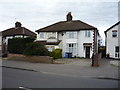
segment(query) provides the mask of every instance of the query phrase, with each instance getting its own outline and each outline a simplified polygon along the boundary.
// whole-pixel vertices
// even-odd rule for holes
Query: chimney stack
[[[68,22],[71,21],[72,21],[72,17],[71,12],[68,12],[67,16],[66,14],[66,18]]]
[[[19,22],[16,22],[15,24],[15,28],[19,28],[23,25]]]

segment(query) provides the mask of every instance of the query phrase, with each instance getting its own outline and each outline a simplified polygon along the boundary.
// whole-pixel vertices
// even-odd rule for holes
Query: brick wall
[[[8,60],[13,60],[26,61],[40,63],[53,63],[53,58],[52,58],[48,56],[27,56],[20,54],[8,54],[8,58],[7,56]]]

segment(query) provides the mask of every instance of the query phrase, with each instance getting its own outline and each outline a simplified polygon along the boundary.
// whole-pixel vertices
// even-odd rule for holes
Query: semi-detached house
[[[99,33],[96,27],[90,25],[82,21],[78,20],[72,20],[72,16],[70,11],[66,16],[66,21],[61,21],[51,25],[45,27],[40,29],[36,30],[37,34],[37,38],[36,41],[43,42],[48,49],[50,51],[51,51],[57,48],[61,48],[62,50],[62,57],[66,57],[66,54],[71,54],[73,58],[74,57],[80,57],[91,58],[93,53],[97,53],[98,42],[99,34]]]

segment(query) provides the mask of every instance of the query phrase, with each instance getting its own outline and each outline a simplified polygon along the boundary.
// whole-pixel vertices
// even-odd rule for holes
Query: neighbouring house
[[[117,23],[113,25],[105,31],[105,37],[106,51],[106,55],[109,55],[110,58],[120,59],[120,21],[118,22]]]
[[[74,57],[80,57],[91,58],[94,51],[95,54],[98,50],[98,42],[99,36],[100,36],[98,31],[96,27],[90,25],[82,21],[78,20],[72,20],[72,16],[70,11],[66,16],[67,21],[61,21],[51,25],[45,27],[40,29],[36,30],[37,34],[37,38],[36,41],[39,42],[43,42],[45,44],[49,51],[51,51],[57,48],[61,48],[62,50],[62,57],[66,57],[66,55],[68,55]]]
[[[19,22],[16,22],[15,25],[15,27],[10,28],[3,31],[2,32],[2,53],[4,54],[8,53],[7,52],[8,38],[9,39],[16,37],[25,37],[23,38],[30,36],[36,37],[36,33],[35,33],[28,29],[24,27],[21,26],[23,25]]]

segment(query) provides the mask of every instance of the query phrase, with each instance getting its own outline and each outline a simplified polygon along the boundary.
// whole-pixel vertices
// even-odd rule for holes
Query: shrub
[[[27,56],[48,56],[49,55],[49,51],[47,50],[43,44],[35,42],[32,43],[27,45],[27,47],[24,51],[23,54]]]
[[[32,37],[20,38],[22,37],[16,37],[18,38],[13,38],[8,40],[8,49],[9,53],[20,54],[22,54],[24,50],[26,47],[26,45],[34,41],[36,39]]]
[[[57,49],[53,50],[51,53],[50,51],[50,56],[54,58],[55,59],[61,58],[62,56],[62,50],[60,49]]]

